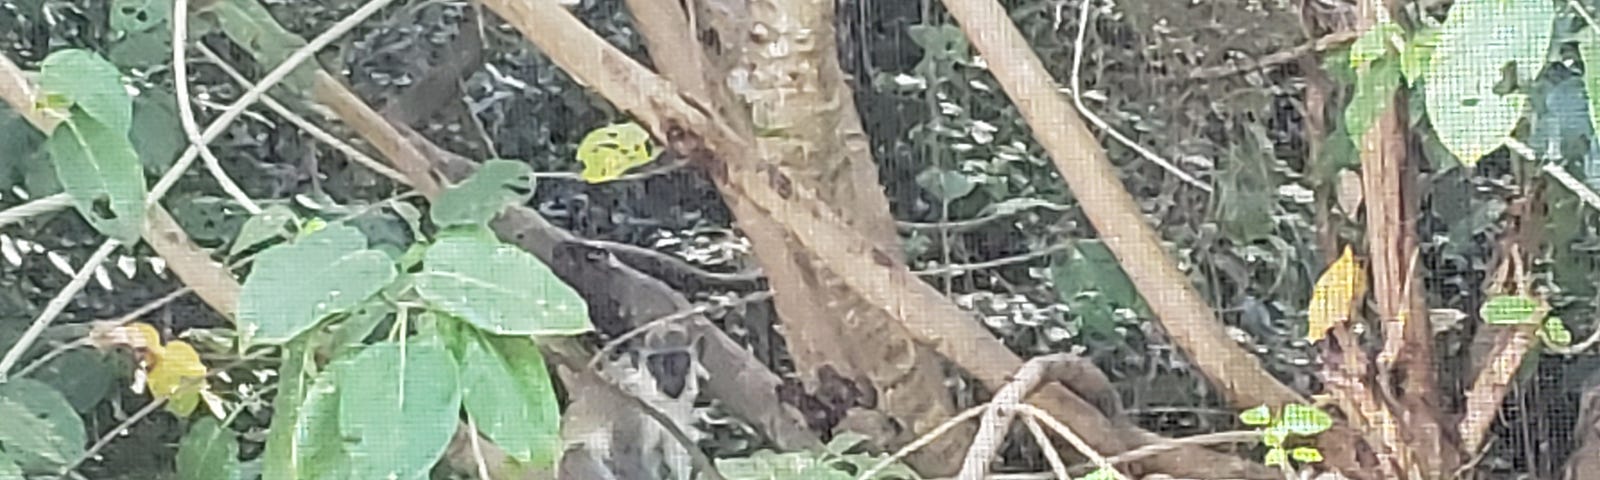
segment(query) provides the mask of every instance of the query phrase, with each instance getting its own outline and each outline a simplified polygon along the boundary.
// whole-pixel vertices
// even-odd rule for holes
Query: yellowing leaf
[[[630,122],[602,127],[591,132],[583,139],[578,148],[577,159],[585,166],[580,176],[588,183],[600,183],[615,180],[628,170],[648,163],[654,159],[650,146],[651,136],[643,127]]]
[[[187,416],[197,406],[206,374],[206,367],[202,364],[198,354],[187,342],[176,340],[165,346],[164,352],[153,359],[153,366],[148,376],[148,383],[152,396],[157,399],[169,399],[168,409],[181,416]]]
[[[106,349],[121,346],[125,346],[136,351],[157,354],[162,350],[161,337],[155,328],[149,324],[140,322],[121,324],[114,322],[95,323],[90,334],[90,340],[97,348]]]
[[[1324,338],[1327,330],[1337,324],[1347,321],[1351,314],[1350,308],[1353,298],[1364,286],[1364,280],[1361,269],[1356,265],[1351,249],[1346,247],[1339,259],[1330,266],[1316,282],[1312,298],[1308,307],[1308,320],[1307,339],[1314,342]]]

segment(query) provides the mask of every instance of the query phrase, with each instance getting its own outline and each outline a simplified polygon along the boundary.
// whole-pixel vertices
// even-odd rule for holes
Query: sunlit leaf
[[[1566,347],[1571,345],[1572,339],[1572,333],[1566,329],[1563,321],[1559,318],[1551,316],[1546,319],[1540,331],[1540,335],[1549,343],[1558,347]]]
[[[1318,408],[1301,404],[1289,404],[1284,407],[1280,424],[1291,433],[1302,436],[1312,436],[1327,430],[1332,426],[1333,420],[1327,413]]]
[[[1480,315],[1486,323],[1493,325],[1515,325],[1533,321],[1533,316],[1539,305],[1538,301],[1532,298],[1524,296],[1501,295],[1490,298],[1480,307]]]
[[[1290,433],[1287,427],[1280,423],[1270,426],[1262,431],[1262,443],[1269,447],[1278,447],[1282,446],[1284,441]]]
[[[1265,426],[1271,423],[1272,417],[1270,409],[1268,405],[1265,404],[1243,411],[1239,416],[1242,423],[1249,426]]]
[[[1290,457],[1298,462],[1307,463],[1314,463],[1323,461],[1323,457],[1320,451],[1314,447],[1297,447],[1290,452]]]
[[[162,354],[153,358],[153,364],[149,374],[148,384],[153,397],[157,399],[168,399],[168,409],[181,416],[187,416],[199,404],[200,392],[203,388],[207,369],[192,346],[182,340],[176,340],[165,345]]]
[[[1428,117],[1440,141],[1466,165],[1470,166],[1501,145],[1521,117],[1527,100],[1525,91],[1502,95],[1495,88],[1502,82],[1504,67],[1509,63],[1515,63],[1519,84],[1526,85],[1545,67],[1556,10],[1554,3],[1539,1],[1464,0],[1454,3],[1440,29],[1437,46],[1431,57],[1432,68],[1426,70],[1423,77]]]
[[[1118,478],[1114,472],[1105,468],[1099,468],[1089,474],[1079,478],[1079,480],[1114,480]]]
[[[647,164],[655,158],[651,150],[651,138],[649,132],[636,123],[628,122],[602,127],[592,131],[582,140],[577,151],[577,159],[585,166],[580,176],[589,183],[601,183],[614,180],[630,169]]]
[[[203,417],[194,423],[183,437],[179,445],[176,462],[178,478],[182,480],[236,480],[241,478],[238,456],[238,442],[233,432],[222,425],[215,418]]]
[[[1356,263],[1351,249],[1347,246],[1340,257],[1319,278],[1314,286],[1313,295],[1307,311],[1308,316],[1307,339],[1314,342],[1322,339],[1330,327],[1349,321],[1351,305],[1355,295],[1364,288],[1363,272]]]
[[[1273,466],[1286,465],[1288,464],[1287,457],[1287,452],[1282,448],[1274,447],[1268,451],[1264,458],[1264,464],[1269,467]]]

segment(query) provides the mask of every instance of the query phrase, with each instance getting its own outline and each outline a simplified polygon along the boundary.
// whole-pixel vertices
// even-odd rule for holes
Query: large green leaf
[[[243,338],[248,342],[275,344],[287,341],[312,327],[325,316],[345,310],[359,304],[395,279],[396,271],[393,261],[384,253],[366,248],[366,238],[355,228],[340,224],[333,224],[291,243],[270,248],[259,255],[251,274],[244,283],[239,302],[238,319]]]
[[[307,340],[292,341],[285,350],[278,395],[274,402],[274,417],[262,463],[262,479],[303,480],[343,480],[348,478],[348,466],[343,455],[342,442],[338,428],[338,399],[335,376],[341,365],[349,363],[350,357],[342,357],[333,361],[329,370],[314,378],[306,369],[311,356]]]
[[[485,162],[472,176],[462,183],[443,192],[433,204],[430,211],[431,220],[440,227],[480,225],[486,224],[508,205],[526,202],[532,196],[534,184],[531,167],[522,162],[495,159]]]
[[[74,349],[52,359],[30,374],[30,378],[46,383],[61,393],[81,415],[90,413],[104,400],[115,391],[117,381],[119,363],[113,355],[94,349]]]
[[[370,346],[337,372],[339,403],[339,429],[346,441],[351,478],[410,480],[426,478],[430,469],[445,450],[456,429],[461,402],[456,362],[440,343],[432,341],[406,344],[387,342]]]
[[[265,65],[280,65],[293,52],[306,45],[306,41],[278,23],[263,3],[251,0],[218,0],[206,2],[196,7],[197,18],[207,22],[215,22],[204,26],[217,28],[237,45],[246,46],[248,52],[259,63]],[[316,62],[306,62],[296,68],[284,81],[284,85],[295,92],[308,92],[315,77]]]
[[[101,233],[127,244],[135,243],[142,232],[146,192],[144,172],[125,125],[121,128],[102,122],[95,116],[85,111],[81,104],[71,109],[71,116],[57,127],[46,142],[60,184],[73,198],[75,206],[82,216]]]
[[[267,207],[244,223],[229,250],[229,255],[236,255],[243,251],[269,240],[287,235],[298,221],[298,217],[292,209],[286,205],[279,204]]]
[[[0,480],[25,480],[23,472],[20,466],[12,457],[3,450],[0,450]]]
[[[222,425],[214,417],[206,416],[197,420],[180,442],[176,461],[178,476],[180,480],[240,480],[240,463],[238,459],[238,442],[233,432]]]
[[[42,91],[51,97],[66,100],[112,130],[126,134],[132,123],[132,101],[121,81],[121,73],[115,66],[91,51],[78,49],[67,49],[51,53],[40,65],[39,85]]]
[[[1063,301],[1070,301],[1082,292],[1099,292],[1118,307],[1133,308],[1140,304],[1141,296],[1112,253],[1103,243],[1097,240],[1080,240],[1075,243],[1075,248],[1064,262],[1052,266],[1052,275],[1057,293],[1061,296]]]
[[[461,380],[464,406],[480,431],[524,465],[535,468],[553,468],[562,450],[559,429],[560,412],[554,390],[540,352],[533,340],[527,337],[500,337],[473,331],[472,338],[467,341],[462,361]]]
[[[31,379],[15,378],[0,386],[0,444],[24,471],[33,474],[58,473],[59,469],[83,454],[86,440],[83,423],[70,404],[60,393],[43,383]]]
[[[1429,118],[1441,142],[1466,165],[1474,165],[1477,160],[1500,146],[1521,116],[1526,102],[1526,93],[1496,94],[1496,86],[1502,82],[1504,67],[1509,63],[1515,63],[1520,85],[1526,85],[1545,65],[1556,11],[1552,3],[1545,1],[1465,0],[1454,3],[1439,32],[1437,49],[1432,54],[1431,67],[1424,72],[1424,86]]]
[[[416,278],[417,290],[422,297],[450,313],[467,320],[479,328],[501,335],[556,335],[582,333],[592,329],[585,304],[577,292],[560,280],[548,267],[531,255],[519,249],[477,236],[448,236],[438,240],[425,254],[425,271]]]

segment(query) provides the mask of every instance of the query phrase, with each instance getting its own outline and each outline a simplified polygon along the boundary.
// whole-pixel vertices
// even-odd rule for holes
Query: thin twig
[[[73,206],[72,197],[64,192],[53,195],[33,200],[23,204],[12,207],[0,212],[0,227],[19,222],[35,216],[60,210]]]
[[[1080,5],[1079,25],[1074,48],[1070,95],[1077,110],[1092,124],[1110,136],[1185,182],[1208,193],[1214,191],[1211,186],[1201,181],[1159,155],[1128,138],[1112,127],[1084,104],[1081,94],[1081,72],[1086,44],[1086,35],[1089,28],[1090,0],[1084,0]]]
[[[315,139],[324,143],[344,154],[352,161],[370,169],[379,174],[395,181],[402,185],[409,185],[409,179],[402,173],[367,155],[348,143],[340,139],[278,102],[269,95],[263,95],[261,101],[272,111],[307,133]],[[250,81],[208,47],[200,45],[199,51],[210,61],[236,82],[247,88],[254,88],[254,83]]]
[[[162,297],[147,303],[126,314],[108,322],[111,325],[123,325],[158,309],[183,295],[192,292],[192,288],[184,286]],[[16,377],[25,377],[50,361],[76,348],[92,345],[94,341],[90,338],[84,337],[58,347],[31,362],[16,373]]]
[[[1188,78],[1196,80],[1214,79],[1267,68],[1272,66],[1293,62],[1307,55],[1328,50],[1332,48],[1355,40],[1362,35],[1363,31],[1348,30],[1332,33],[1286,50],[1272,53],[1255,59],[1248,59],[1229,65],[1197,68],[1189,72]]]
[[[944,266],[912,271],[915,276],[938,276],[953,275],[965,272],[1003,266],[1025,262],[1044,257],[1073,248],[1072,244],[1064,243],[1058,243],[1045,248],[1020,255],[1009,256],[981,262],[949,265]]]
[[[1072,478],[1068,472],[1058,450],[1054,447],[1047,434],[1040,425],[1038,419],[1033,416],[1027,416],[1023,419],[1025,425],[1041,450],[1056,477],[1057,480],[1068,480]]]
[[[1172,438],[1130,450],[1107,458],[1107,462],[1115,465],[1132,463],[1167,452],[1190,446],[1205,446],[1238,443],[1252,443],[1259,442],[1261,438],[1261,433],[1256,431],[1226,431],[1179,438]],[[1086,463],[1073,468],[1085,468],[1095,466],[1091,463]]]
[[[45,308],[18,340],[10,348],[0,360],[0,383],[5,383],[8,378],[8,373],[56,317],[62,312],[73,297],[84,288],[99,266],[121,243],[113,239],[109,239],[100,246],[80,268],[67,285],[47,304]]]
[[[1105,457],[1097,452],[1080,437],[1074,433],[1071,429],[1042,409],[1028,404],[1019,404],[1014,407],[1024,413],[1043,422],[1053,430],[1057,435],[1062,437],[1083,455],[1089,458],[1092,463],[1105,471],[1109,472],[1116,478],[1120,480],[1130,480],[1126,475],[1115,469],[1114,465]]]
[[[867,469],[857,476],[855,480],[869,480],[885,469],[938,439],[961,423],[982,415],[988,408],[984,405],[970,408],[951,418]]]
[[[135,424],[152,414],[167,403],[167,399],[163,398],[152,401],[130,416],[110,431],[98,438],[94,444],[61,470],[63,474],[74,471],[85,462],[94,457],[114,440],[120,433],[128,430]]]
[[[188,10],[188,0],[173,0],[171,20],[172,24],[172,57],[175,93],[179,114],[180,123],[191,148],[197,149],[208,171],[224,191],[252,215],[260,214],[261,209],[228,175],[206,141],[202,139],[200,129],[196,120],[190,94],[187,56]]]
[[[598,371],[601,364],[624,343],[647,333],[662,325],[691,318],[698,315],[702,315],[716,308],[727,308],[764,300],[772,297],[772,291],[760,291],[751,293],[723,304],[704,303],[652,320],[617,337],[607,342],[600,350],[596,352],[587,364],[588,368]]]

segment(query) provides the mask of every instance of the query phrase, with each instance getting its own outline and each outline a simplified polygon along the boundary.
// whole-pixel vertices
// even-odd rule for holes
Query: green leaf
[[[1345,128],[1352,143],[1359,147],[1365,134],[1371,130],[1377,118],[1393,105],[1394,93],[1400,85],[1400,72],[1397,63],[1392,58],[1386,57],[1376,60],[1369,68],[1358,71],[1354,94],[1344,112]]]
[[[441,228],[468,225],[485,225],[510,204],[522,204],[532,197],[534,186],[533,172],[527,164],[515,160],[488,160],[469,178],[462,183],[443,192],[432,205],[430,216],[433,222]]]
[[[1264,404],[1247,410],[1240,413],[1239,417],[1242,423],[1248,426],[1265,426],[1271,424],[1272,418],[1270,407]]]
[[[1480,315],[1486,323],[1493,325],[1513,325],[1522,324],[1533,320],[1532,317],[1539,305],[1535,299],[1524,296],[1501,295],[1490,298],[1480,308]]]
[[[253,216],[243,224],[230,249],[229,256],[237,255],[241,252],[264,242],[290,234],[291,228],[299,222],[298,217],[292,209],[284,204],[270,206]]]
[[[244,283],[239,302],[238,323],[245,343],[279,344],[288,341],[312,327],[322,318],[360,304],[393,280],[397,274],[394,263],[383,252],[367,249],[365,237],[356,228],[336,223],[288,244],[276,246],[263,252],[258,256],[251,274]]]
[[[132,112],[133,124],[129,135],[147,174],[160,175],[170,169],[179,155],[188,145],[176,112],[176,106],[172,91],[155,88],[146,91],[133,99],[133,108]],[[163,48],[159,51],[164,58],[162,62],[170,61],[169,49]]]
[[[60,393],[41,382],[24,378],[14,378],[0,386],[0,443],[25,473],[37,474],[57,474],[61,468],[83,454],[86,441],[83,423],[70,404]]]
[[[1519,85],[1527,85],[1545,66],[1556,9],[1549,1],[1462,0],[1454,4],[1440,29],[1437,48],[1432,55],[1432,66],[1423,76],[1428,116],[1441,142],[1466,165],[1471,166],[1479,159],[1499,147],[1521,117],[1526,103],[1526,93],[1496,94],[1496,88],[1503,80],[1504,67],[1509,63],[1515,62]]]
[[[1290,451],[1290,457],[1298,462],[1307,463],[1314,463],[1323,461],[1323,457],[1320,451],[1314,447],[1298,447]]]
[[[1549,343],[1558,347],[1566,347],[1571,345],[1572,340],[1572,336],[1571,332],[1567,330],[1563,322],[1560,318],[1551,316],[1546,319],[1540,331],[1540,335]]]
[[[100,121],[80,108],[81,104],[71,110],[72,114],[54,130],[46,142],[58,179],[65,191],[71,195],[80,214],[101,233],[127,244],[135,243],[143,232],[144,204],[146,195],[144,171],[127,133],[126,123],[120,128]]]
[[[1104,243],[1098,240],[1079,240],[1074,242],[1074,249],[1068,254],[1068,258],[1052,267],[1052,276],[1057,293],[1063,301],[1070,301],[1083,292],[1099,292],[1118,308],[1133,308],[1141,304],[1141,296],[1116,259]]]
[[[1274,448],[1281,447],[1284,441],[1290,433],[1287,427],[1279,423],[1262,430],[1262,443],[1267,446]]]
[[[283,63],[293,52],[306,45],[306,41],[278,23],[270,11],[260,2],[245,0],[220,0],[204,2],[196,6],[193,16],[203,21],[210,21],[237,45],[246,46],[246,50],[259,64],[276,66]],[[283,84],[295,92],[309,92],[314,80],[317,67],[316,62],[306,62],[295,68]]]
[[[1390,39],[1397,35],[1403,34],[1403,29],[1387,18],[1383,18],[1375,25],[1364,33],[1351,44],[1348,54],[1349,58],[1349,68],[1359,71],[1368,68],[1372,63],[1389,54]]]
[[[443,310],[468,321],[479,328],[499,335],[555,335],[576,334],[592,330],[586,307],[581,297],[535,257],[517,248],[469,236],[448,236],[441,239],[426,252],[424,272],[416,277],[416,287],[420,295]]]
[[[1283,465],[1288,465],[1286,451],[1282,448],[1275,447],[1270,449],[1265,456],[1264,460],[1264,464],[1269,467]]]
[[[74,349],[49,361],[33,372],[29,377],[49,385],[61,393],[72,405],[75,411],[81,414],[87,414],[91,412],[115,390],[119,373],[116,360],[108,353],[92,349]]]
[[[945,202],[952,202],[968,195],[975,189],[976,185],[965,175],[959,172],[949,171],[936,168],[929,168],[916,177],[917,184],[935,197]]]
[[[288,343],[282,350],[282,362],[278,370],[278,390],[273,402],[273,424],[269,430],[262,459],[262,478],[303,480],[295,475],[295,452],[302,450],[295,433],[300,424],[298,417],[312,378],[308,367],[314,367],[314,363],[307,365],[311,352],[306,339]]]
[[[1409,86],[1414,86],[1425,77],[1430,70],[1434,51],[1438,48],[1439,29],[1425,27],[1413,33],[1411,37],[1400,52],[1401,70]]]
[[[1089,474],[1079,478],[1078,480],[1115,480],[1117,477],[1113,471],[1105,468],[1099,468]]]
[[[413,480],[426,478],[431,468],[445,450],[456,429],[461,401],[456,362],[438,342],[414,342],[404,345],[392,341],[369,346],[342,368],[337,368],[339,429],[345,438],[351,478]]]
[[[183,480],[240,480],[240,463],[238,459],[238,443],[233,432],[220,424],[214,417],[206,416],[195,422],[180,443],[176,460],[178,477]]]
[[[1299,404],[1288,404],[1284,408],[1280,422],[1289,432],[1302,436],[1312,436],[1327,430],[1332,426],[1333,420],[1327,413],[1316,407]]]
[[[121,73],[115,66],[91,51],[78,49],[66,49],[51,53],[40,65],[39,86],[43,92],[60,96],[112,131],[125,135],[132,126],[132,101],[121,81]]]
[[[347,370],[352,356],[337,356],[330,364],[329,369],[314,378],[305,368],[311,366],[312,349],[307,340],[298,340],[285,347],[278,395],[273,404],[274,416],[262,462],[262,478],[290,480],[346,480],[350,478],[338,422],[337,371]]]
[[[540,351],[530,337],[497,337],[473,331],[472,338],[467,340],[461,367],[462,402],[479,431],[500,446],[509,455],[528,467],[544,469],[553,469],[563,449],[559,433],[560,410],[551,381]]]
[[[14,458],[13,458],[3,450],[0,450],[0,480],[25,480],[23,471]]]

